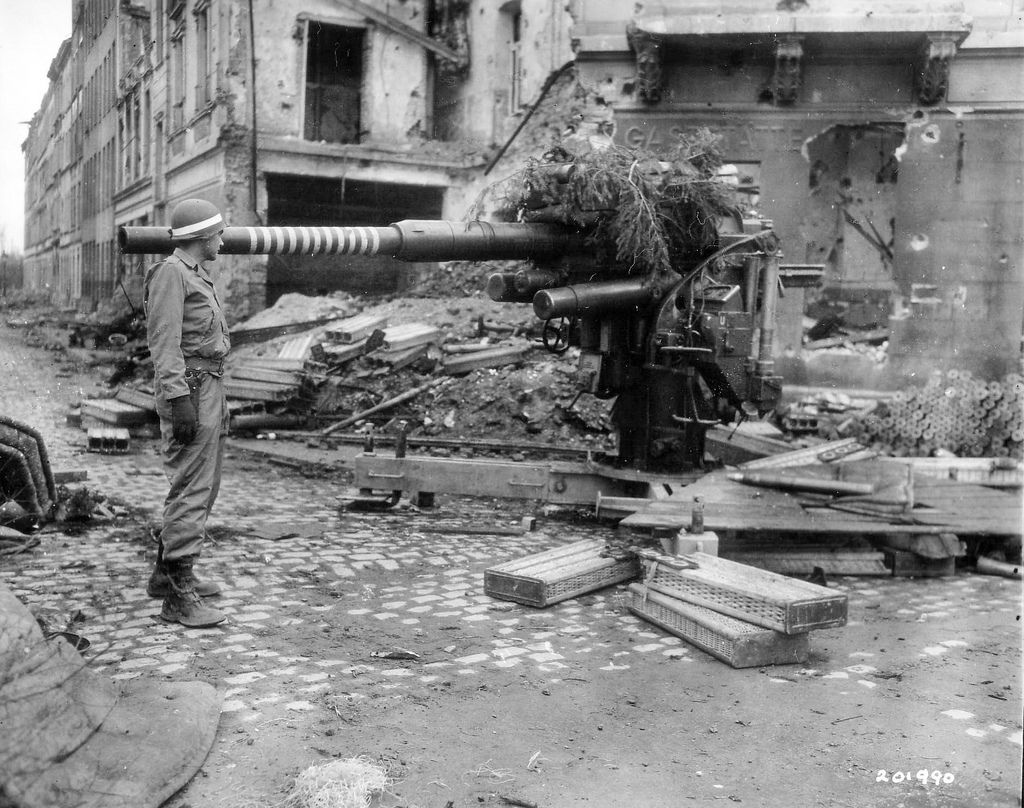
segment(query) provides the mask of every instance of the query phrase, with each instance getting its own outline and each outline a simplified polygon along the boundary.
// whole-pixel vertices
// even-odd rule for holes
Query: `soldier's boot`
[[[182,558],[165,561],[168,573],[169,591],[163,601],[160,617],[167,622],[174,622],[190,628],[211,627],[217,625],[227,619],[225,614],[211,607],[204,605],[193,584],[194,577],[192,571],[196,556],[187,556]]]
[[[147,584],[147,594],[153,598],[164,598],[171,590],[170,580],[166,563],[163,557],[163,544],[161,540],[158,544],[158,554],[155,566]],[[209,597],[221,595],[221,589],[216,583],[205,581],[200,581],[192,571],[192,587],[200,597]]]

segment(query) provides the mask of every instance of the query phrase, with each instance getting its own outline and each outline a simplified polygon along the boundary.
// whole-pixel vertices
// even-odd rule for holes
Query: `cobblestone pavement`
[[[879,774],[938,756],[929,769],[954,770],[958,780],[945,795],[958,800],[984,793],[987,805],[1017,804],[1007,795],[1019,792],[1020,712],[1020,582],[963,573],[944,579],[841,578],[832,585],[850,594],[848,626],[814,633],[809,665],[735,671],[627,612],[621,585],[540,610],[490,599],[483,591],[483,572],[493,564],[580,538],[610,535],[607,526],[541,519],[539,530],[514,536],[479,535],[481,526],[508,527],[527,511],[522,505],[448,499],[434,512],[351,513],[337,508],[346,493],[343,472],[304,475],[235,449],[230,454],[200,574],[218,580],[226,592],[216,603],[230,618],[215,630],[185,630],[158,620],[159,602],[148,598],[143,588],[155,554],[147,523],[157,520],[166,488],[155,441],[134,441],[130,455],[86,454],[84,433],[63,423],[68,400],[90,390],[90,379],[56,364],[51,354],[23,346],[11,331],[0,328],[4,412],[43,430],[55,469],[85,468],[88,487],[130,506],[131,514],[78,532],[44,532],[33,551],[0,561],[0,577],[34,612],[56,625],[78,615],[74,630],[92,641],[85,657],[113,678],[204,679],[221,683],[224,699],[219,741],[206,768],[218,776],[188,787],[182,799],[195,805],[242,805],[232,733],[255,733],[277,721],[289,726],[322,725],[328,718],[361,723],[386,704],[430,704],[441,710],[445,698],[528,685],[532,692],[554,693],[580,682],[602,683],[587,703],[645,692],[670,704],[685,690],[729,686],[757,717],[725,722],[717,710],[699,718],[701,736],[715,723],[765,724],[773,712],[821,707],[823,730],[806,723],[796,747],[816,750],[793,770],[822,766],[844,750],[833,721],[851,716],[877,723],[879,735],[898,732],[903,740],[871,739],[880,746],[849,776],[849,799],[820,804],[947,805],[971,802],[914,802],[914,792],[876,783]],[[653,794],[693,780],[693,794],[712,800],[740,792],[720,773],[715,783],[700,780],[696,765],[675,766],[678,749],[656,754],[662,767],[612,772],[628,779],[661,771]],[[878,789],[871,803],[856,800],[857,784]],[[760,793],[754,805],[790,804]],[[429,789],[425,774],[417,787],[425,805]],[[781,794],[801,794],[790,782]],[[274,541],[273,532],[298,534]],[[777,781],[763,777],[765,793]],[[545,805],[577,804],[568,798]],[[279,788],[284,771],[272,775]],[[309,740],[294,742],[308,752]]]

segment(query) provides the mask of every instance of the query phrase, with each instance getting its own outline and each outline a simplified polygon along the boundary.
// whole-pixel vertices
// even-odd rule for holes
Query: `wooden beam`
[[[398,34],[448,60],[457,64],[463,61],[456,52],[425,34],[398,20],[390,15],[358,0],[339,0],[340,3],[349,7],[368,19]]]

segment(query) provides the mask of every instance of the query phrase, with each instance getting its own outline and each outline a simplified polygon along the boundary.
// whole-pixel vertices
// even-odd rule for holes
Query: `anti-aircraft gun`
[[[525,218],[559,218],[563,221],[404,221],[383,227],[227,227],[223,234],[223,254],[384,255],[407,261],[514,260],[529,261],[523,269],[492,273],[485,282],[488,295],[497,302],[530,303],[543,324],[543,345],[557,354],[578,346],[580,390],[602,398],[617,398],[611,415],[618,434],[618,454],[592,463],[548,465],[546,472],[530,475],[522,465],[432,458],[370,458],[356,468],[357,483],[362,487],[529,497],[562,502],[594,502],[594,494],[633,494],[663,476],[674,479],[703,467],[706,431],[714,425],[741,420],[753,412],[764,413],[775,407],[782,389],[772,352],[777,297],[781,282],[779,245],[768,221],[744,219],[728,212],[702,224],[705,236],[699,245],[684,235],[666,267],[638,271],[638,261],[612,256],[613,248],[594,238],[596,217],[576,212],[571,223],[542,203],[526,209]],[[121,227],[117,238],[124,253],[163,253],[173,250],[166,228]],[[489,471],[464,469],[476,463],[487,464]],[[450,489],[438,480],[454,481]]]

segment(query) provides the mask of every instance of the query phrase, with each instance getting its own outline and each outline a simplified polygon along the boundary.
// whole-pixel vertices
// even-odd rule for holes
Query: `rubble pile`
[[[889,316],[880,306],[863,303],[850,305],[837,302],[819,302],[810,305],[808,310],[821,315],[816,317],[805,317],[802,350],[805,355],[826,352],[843,355],[855,354],[866,358],[878,365],[884,364],[887,358],[890,335]]]
[[[262,362],[289,362],[285,355],[297,347],[299,355],[289,359],[304,381],[287,400],[263,403],[262,411],[278,416],[287,413],[303,417],[302,425],[330,429],[335,425],[365,431],[380,427],[392,432],[404,427],[413,434],[442,437],[596,445],[609,438],[609,403],[577,395],[573,356],[554,357],[540,349],[536,322],[527,308],[497,304],[481,298],[404,298],[366,307],[361,313],[314,332],[271,345],[245,346],[232,359],[228,378],[240,378]],[[279,422],[236,418],[236,426],[248,423],[253,430]],[[425,387],[419,394],[372,413],[376,407]]]
[[[304,440],[311,429],[328,436],[342,431],[398,433],[457,441],[471,439],[515,445],[555,444],[565,448],[609,450],[614,444],[610,422],[611,402],[579,394],[576,349],[557,357],[542,348],[540,325],[529,307],[500,304],[480,296],[460,297],[446,292],[442,279],[433,278],[437,297],[405,297],[367,302],[341,294],[318,298],[291,293],[231,331],[238,343],[226,362],[225,383],[234,434],[287,436],[289,430],[298,430]],[[119,454],[129,451],[131,437],[157,437],[158,431],[150,366],[134,362],[135,378],[108,378],[109,393],[85,399],[68,420],[88,432],[88,451]],[[485,271],[469,263],[443,279],[459,278],[478,289]],[[105,360],[120,366],[138,346],[131,342],[118,352],[103,351]],[[436,448],[437,454],[451,453],[455,448]]]
[[[877,406],[877,401],[853,398],[847,394],[829,391],[805,396],[780,408],[775,414],[775,420],[782,431],[791,435],[814,435],[825,438],[831,438],[850,428],[852,416],[865,414]]]
[[[266,328],[304,322],[332,319],[338,319],[349,316],[359,309],[355,299],[343,292],[335,292],[328,295],[312,297],[296,293],[283,294],[272,306],[257,313],[235,327],[234,331],[243,331]]]
[[[951,370],[944,374],[935,372],[923,388],[897,392],[890,400],[881,402],[869,412],[853,416],[845,432],[885,453],[897,456],[928,456],[943,450],[965,457],[1021,457],[1024,446],[1024,376],[1010,373],[1000,381],[987,382],[974,378],[967,370]]]

